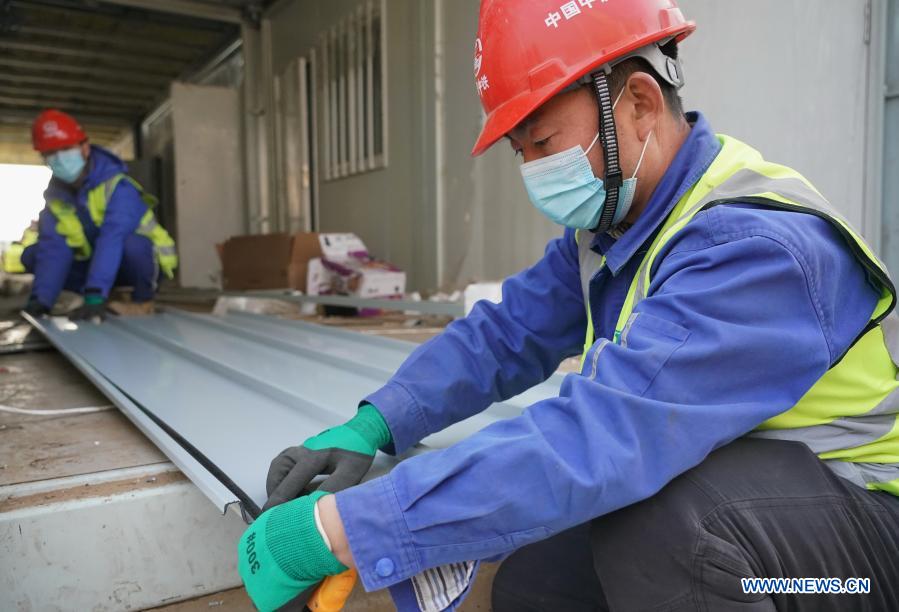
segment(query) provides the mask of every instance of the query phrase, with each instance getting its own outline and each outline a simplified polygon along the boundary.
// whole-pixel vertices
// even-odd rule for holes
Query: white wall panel
[[[863,200],[865,171],[868,50],[866,39],[866,0],[754,0],[750,2],[723,2],[719,0],[680,0],[685,15],[699,24],[696,32],[681,45],[687,82],[683,92],[687,108],[704,110],[714,129],[738,138],[758,148],[768,160],[788,165],[803,173],[858,229],[864,226]]]
[[[174,83],[171,91],[172,117],[174,129],[176,212],[176,241],[180,257],[179,276],[181,285],[187,287],[215,287],[219,285],[221,267],[214,245],[234,235],[243,233],[244,225],[241,138],[239,123],[239,96],[238,89]]]

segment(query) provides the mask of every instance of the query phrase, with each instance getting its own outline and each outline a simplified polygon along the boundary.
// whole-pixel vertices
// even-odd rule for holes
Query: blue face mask
[[[80,146],[56,152],[46,157],[46,162],[55,177],[67,183],[74,183],[80,176],[85,166],[86,162],[82,155]]]
[[[598,133],[586,151],[579,145],[565,151],[521,165],[521,173],[529,196],[534,206],[555,223],[575,229],[593,229],[598,225],[606,200],[606,191],[602,180],[595,177],[587,155],[600,137]],[[637,181],[636,177],[652,136],[651,132],[645,143],[633,177],[625,180],[619,190],[618,206],[611,226],[619,224],[626,216],[633,202]],[[621,96],[613,106],[613,111]]]

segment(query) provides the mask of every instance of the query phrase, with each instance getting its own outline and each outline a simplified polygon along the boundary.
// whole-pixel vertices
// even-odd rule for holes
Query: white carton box
[[[365,245],[359,237],[351,233],[329,233],[318,235],[323,257],[311,259],[308,264],[306,291],[308,295],[320,295],[328,293],[334,293],[364,298],[378,298],[401,297],[405,294],[406,274],[390,264],[372,259]]]

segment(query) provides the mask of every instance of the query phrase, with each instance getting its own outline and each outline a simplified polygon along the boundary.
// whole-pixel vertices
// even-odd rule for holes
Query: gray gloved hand
[[[39,302],[36,298],[32,296],[29,299],[23,311],[28,314],[36,318],[49,314],[51,309]]]
[[[97,320],[102,321],[106,319],[107,313],[107,307],[106,300],[99,291],[89,289],[85,291],[84,304],[72,312],[68,316],[71,321],[80,321]]]
[[[328,475],[318,490],[334,493],[359,483],[368,471],[378,449],[389,444],[392,439],[387,424],[374,406],[365,403],[355,417],[343,425],[329,429],[306,440],[301,446],[286,448],[271,463],[266,482],[266,489],[269,496],[263,511],[301,496],[314,478],[319,475]]]

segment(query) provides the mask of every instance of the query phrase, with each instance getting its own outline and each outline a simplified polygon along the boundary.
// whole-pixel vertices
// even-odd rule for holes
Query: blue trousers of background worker
[[[152,242],[144,236],[133,234],[125,238],[122,258],[115,283],[116,286],[127,286],[133,288],[132,301],[137,302],[151,301],[154,297],[160,272],[156,260]],[[62,289],[83,294],[90,265],[90,260],[75,261],[74,252],[70,251],[71,256],[69,261],[59,261],[58,265],[69,266],[69,271]],[[27,271],[33,273],[35,267],[36,251],[36,244],[25,249],[22,256],[22,262]]]

